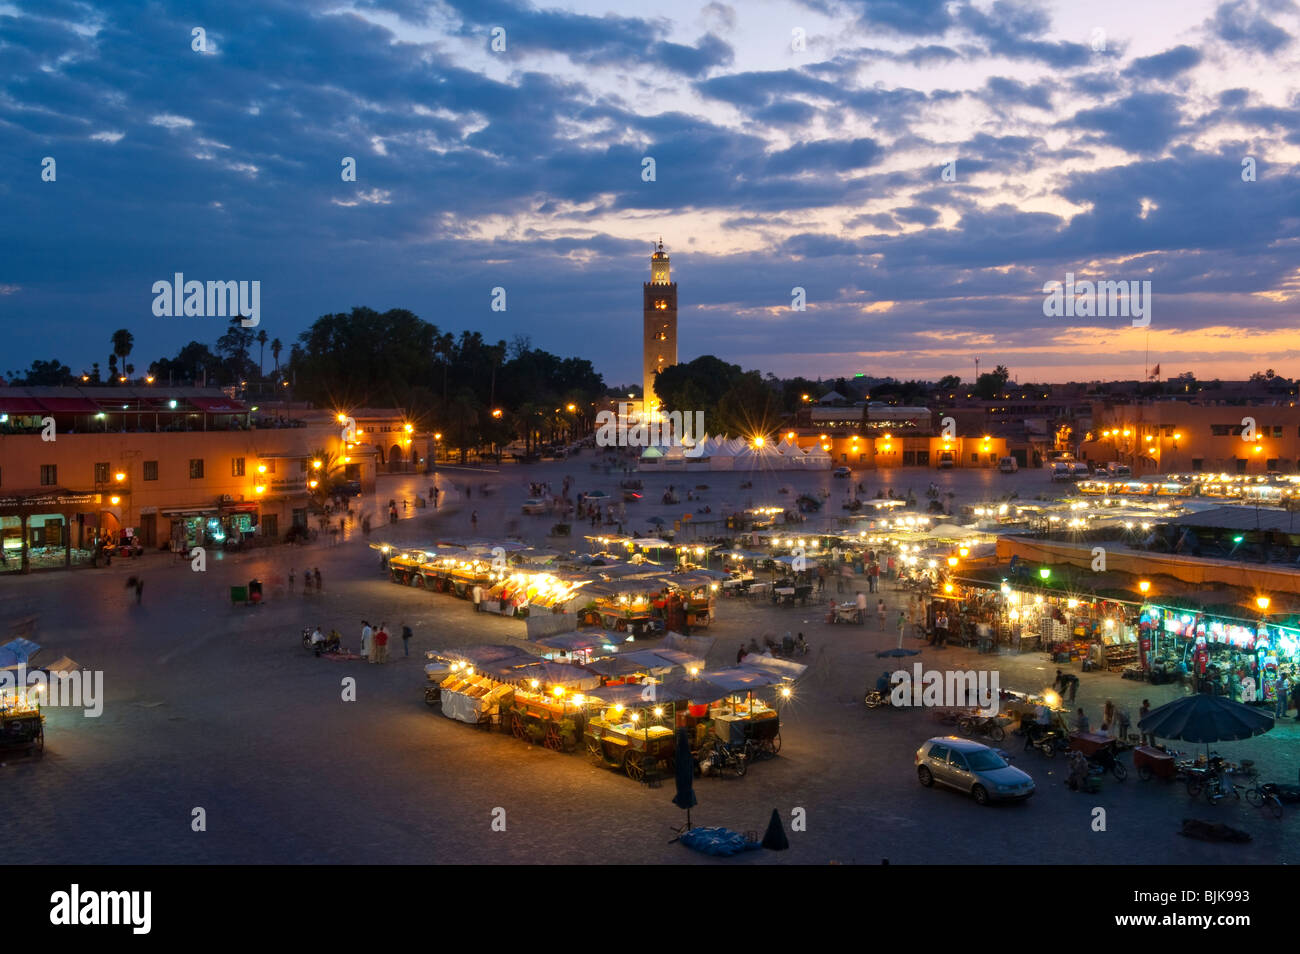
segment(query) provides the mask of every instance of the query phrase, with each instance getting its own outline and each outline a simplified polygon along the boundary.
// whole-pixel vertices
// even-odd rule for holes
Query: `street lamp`
[[[1256,598],[1256,605],[1262,613],[1266,613],[1270,605],[1271,601],[1269,597],[1265,596],[1260,596]]]
[[[1145,596],[1149,591],[1151,586],[1150,582],[1146,580],[1143,580],[1138,583],[1138,590]]]
[[[1051,574],[1051,569],[1047,567],[1043,567],[1039,569],[1039,575],[1041,580],[1046,581],[1050,578]]]

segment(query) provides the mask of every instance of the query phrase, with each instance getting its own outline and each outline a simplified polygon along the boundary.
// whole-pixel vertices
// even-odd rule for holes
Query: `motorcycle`
[[[301,642],[304,649],[311,650],[318,657],[324,653],[332,653],[340,650],[341,637],[336,633],[330,633],[323,641],[314,642],[312,638],[314,632],[313,628],[303,628],[301,636]]]
[[[720,775],[729,768],[737,777],[742,777],[746,774],[747,766],[746,750],[744,746],[729,745],[715,739],[712,749],[703,756],[700,761],[700,770],[702,775]]]
[[[1069,745],[1068,738],[1062,733],[1056,730],[1048,730],[1037,734],[1027,736],[1025,746],[1026,750],[1033,748],[1046,758],[1054,758],[1058,753],[1067,751]]]
[[[868,709],[875,709],[881,706],[892,706],[891,693],[889,690],[883,692],[873,687],[865,692],[864,703]]]

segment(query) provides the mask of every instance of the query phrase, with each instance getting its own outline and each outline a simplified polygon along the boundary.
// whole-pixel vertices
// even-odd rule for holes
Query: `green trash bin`
[[[246,586],[231,586],[231,598],[232,604],[238,604],[242,603],[246,604],[248,601],[248,592]]]

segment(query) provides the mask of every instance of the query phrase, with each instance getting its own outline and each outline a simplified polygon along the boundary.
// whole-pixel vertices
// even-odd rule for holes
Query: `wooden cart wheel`
[[[514,737],[522,740],[527,737],[527,731],[526,726],[522,718],[517,713],[512,713],[511,720],[511,730]]]
[[[643,780],[645,776],[645,771],[641,753],[637,752],[628,752],[625,759],[624,766],[625,771],[629,778],[639,782]]]
[[[597,764],[603,764],[606,760],[600,743],[589,736],[586,740],[586,750],[589,757]]]
[[[554,751],[560,751],[563,747],[563,742],[557,724],[553,721],[548,721],[546,728],[546,733],[543,742],[545,747]]]
[[[427,582],[424,576],[418,574],[413,578],[412,584],[421,588],[427,588]]]

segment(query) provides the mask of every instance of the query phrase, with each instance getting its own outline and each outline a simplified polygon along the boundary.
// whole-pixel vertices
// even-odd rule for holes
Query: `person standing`
[[[934,644],[936,648],[943,648],[948,636],[948,630],[949,620],[945,609],[940,609],[936,617],[935,626],[935,639]]]
[[[381,623],[379,631],[375,634],[376,654],[374,662],[382,664],[388,662],[388,652],[389,634],[386,627],[386,623]]]
[[[1276,696],[1276,708],[1275,712],[1276,718],[1281,719],[1285,714],[1288,708],[1287,690],[1288,688],[1285,678],[1280,672],[1274,684]]]
[[[1144,699],[1139,710],[1139,728],[1151,711],[1151,705],[1148,699]],[[1154,736],[1144,730],[1142,733],[1142,740],[1145,745],[1154,745]]]
[[[867,601],[866,596],[860,589],[856,595],[856,603],[858,619],[859,624],[865,625],[867,617]]]
[[[413,635],[413,631],[409,625],[403,622],[401,637],[403,642],[404,652],[404,657],[409,657],[409,642]]]
[[[288,589],[290,593],[294,593],[295,583],[295,569],[291,568],[288,574]]]
[[[887,614],[886,611],[886,606],[883,598],[879,598],[877,602],[877,613],[881,631],[884,632],[886,627]]]
[[[1076,731],[1080,733],[1088,733],[1090,729],[1090,723],[1083,709],[1078,707],[1076,717]]]
[[[897,619],[897,628],[899,640],[899,647],[901,648],[905,631],[906,630],[907,618],[905,611],[900,608]]]
[[[478,518],[477,511],[473,510],[471,516],[471,523],[472,529],[476,530],[477,528]]]
[[[360,654],[368,658],[370,650],[370,645],[373,635],[373,631],[368,621],[362,620],[363,624],[361,634],[361,643]]]
[[[314,571],[314,580],[316,592],[319,593],[323,592],[322,585],[322,576],[319,567],[316,567]]]
[[[482,611],[482,588],[477,583],[472,587],[471,594],[475,613]]]

